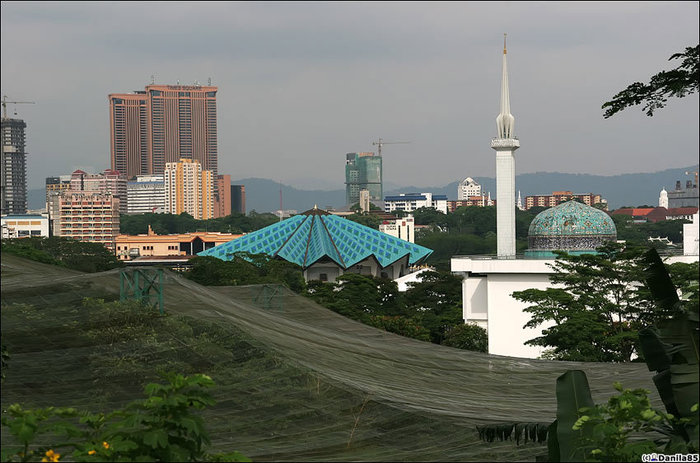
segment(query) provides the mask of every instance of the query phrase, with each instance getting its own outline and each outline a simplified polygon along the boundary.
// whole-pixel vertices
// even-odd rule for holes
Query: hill
[[[624,206],[657,205],[660,190],[665,187],[667,191],[675,189],[676,181],[680,180],[683,184],[692,178],[684,172],[697,170],[697,165],[681,168],[675,168],[653,173],[638,173],[607,176],[597,175],[542,172],[516,175],[516,190],[521,192],[523,199],[529,195],[550,194],[554,191],[570,190],[574,193],[590,193],[599,194],[608,201],[610,209],[616,209]],[[247,212],[254,210],[259,213],[280,210],[280,187],[282,191],[282,209],[292,209],[301,212],[315,207],[342,209],[345,205],[345,187],[333,190],[307,190],[261,178],[247,178],[235,180],[231,183],[245,185]],[[413,192],[428,192],[445,195],[450,199],[456,199],[459,179],[444,186],[407,186],[385,190],[386,195]],[[44,208],[44,189],[28,190],[29,209]],[[487,177],[472,177],[482,185],[483,192],[491,192],[492,198],[496,197],[495,178]]]

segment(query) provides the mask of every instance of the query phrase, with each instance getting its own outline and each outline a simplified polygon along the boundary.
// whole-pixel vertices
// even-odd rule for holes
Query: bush
[[[486,353],[488,352],[488,338],[486,330],[475,324],[468,324],[456,326],[448,330],[442,344],[450,347]]]

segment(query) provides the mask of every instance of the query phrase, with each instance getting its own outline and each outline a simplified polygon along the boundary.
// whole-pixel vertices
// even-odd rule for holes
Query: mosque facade
[[[491,147],[496,150],[497,218],[497,257],[473,256],[456,256],[451,259],[451,272],[462,276],[463,319],[468,323],[475,323],[488,331],[488,354],[527,358],[539,358],[543,353],[543,347],[525,345],[526,341],[540,336],[552,324],[543,324],[536,328],[524,328],[531,316],[523,310],[529,305],[512,297],[513,292],[531,289],[545,289],[555,287],[550,281],[555,260],[554,250],[564,250],[573,254],[591,253],[604,242],[616,239],[616,228],[609,216],[603,211],[575,201],[563,203],[542,212],[531,223],[528,235],[529,247],[524,256],[515,256],[515,161],[513,153],[521,145],[513,132],[514,118],[510,113],[505,43],[504,42],[501,96],[501,111],[497,119],[498,137],[491,140]],[[668,263],[698,261],[697,232],[693,241],[690,237],[688,248],[695,244],[693,255],[675,256],[667,259]]]

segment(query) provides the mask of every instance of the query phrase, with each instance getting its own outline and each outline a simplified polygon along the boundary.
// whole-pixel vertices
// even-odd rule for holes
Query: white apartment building
[[[457,197],[457,201],[464,201],[469,200],[470,197],[481,196],[482,192],[481,185],[474,180],[470,177],[468,177],[461,181],[458,186]]]
[[[384,220],[379,226],[379,231],[400,239],[413,243],[415,243],[415,229],[414,218],[410,216],[393,220]]]
[[[446,195],[434,195],[431,193],[407,193],[396,196],[386,196],[384,202],[385,208],[385,212],[390,213],[395,211],[412,212],[423,207],[435,209],[447,215],[448,208]]]
[[[127,214],[156,213],[161,213],[165,212],[165,185],[164,176],[137,176],[135,180],[127,183],[127,197],[128,201]]]

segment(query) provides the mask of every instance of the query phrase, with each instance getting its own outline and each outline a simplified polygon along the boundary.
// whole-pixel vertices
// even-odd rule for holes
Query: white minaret
[[[659,207],[663,207],[668,209],[668,194],[664,187],[660,193],[658,204]]]
[[[515,164],[514,151],[520,147],[519,140],[514,135],[514,118],[510,111],[509,92],[507,68],[506,37],[504,33],[503,66],[500,113],[496,119],[498,132],[496,138],[492,139],[491,146],[496,152],[496,184],[497,230],[497,257],[502,258],[515,258],[516,252],[515,217]]]

